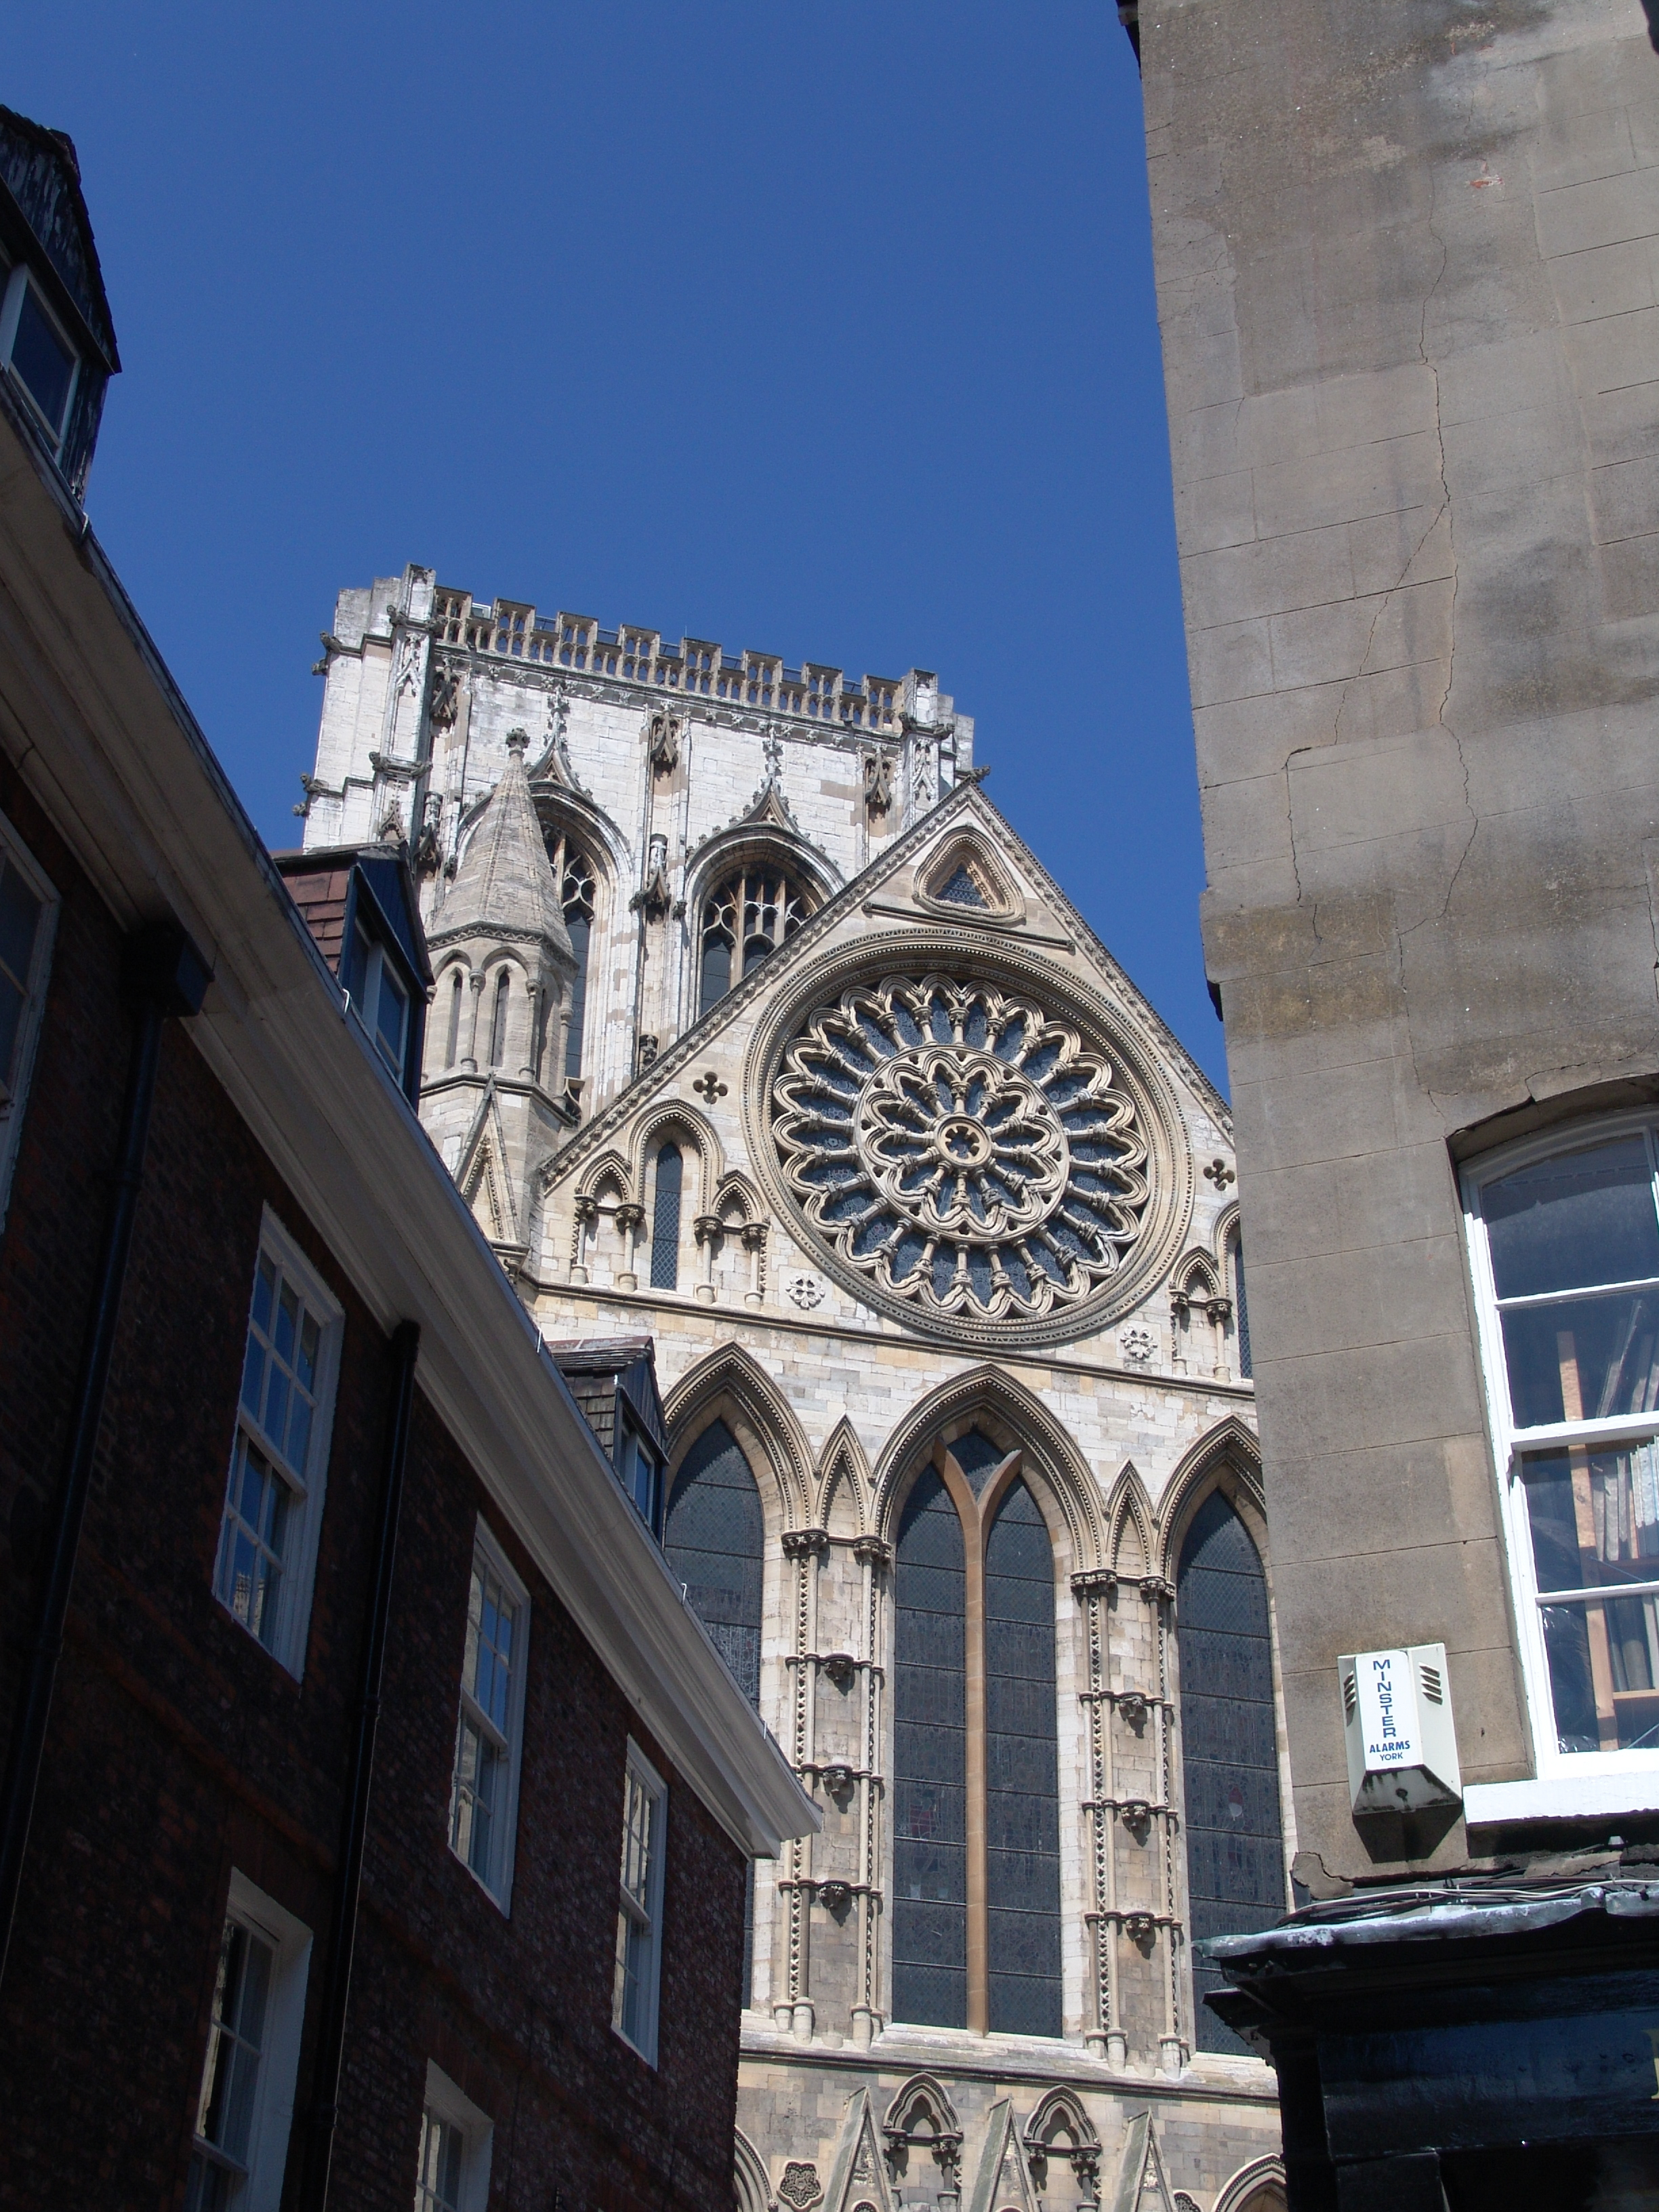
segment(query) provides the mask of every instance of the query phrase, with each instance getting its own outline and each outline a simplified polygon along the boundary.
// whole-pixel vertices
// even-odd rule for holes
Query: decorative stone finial
[[[522,757],[527,750],[529,740],[526,732],[521,728],[514,728],[507,732],[506,739],[507,747],[509,753]]]

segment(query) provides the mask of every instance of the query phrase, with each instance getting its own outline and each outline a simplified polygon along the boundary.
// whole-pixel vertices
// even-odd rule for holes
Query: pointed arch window
[[[458,968],[453,971],[450,989],[444,1066],[447,1069],[455,1066],[459,1048],[463,994],[462,971]]]
[[[552,857],[556,878],[559,883],[563,918],[577,965],[571,986],[571,1016],[567,1038],[563,1073],[567,1082],[581,1076],[590,949],[596,905],[597,872],[587,855],[561,836],[553,846]]]
[[[1019,1452],[1007,1452],[976,1429],[937,1449],[914,1484],[900,1519],[896,1547],[894,1668],[892,2003],[895,2020],[921,2025],[1057,2037],[1062,2031],[1054,1564],[1047,1524],[1022,1474]]]
[[[683,1583],[686,1601],[705,1627],[750,1704],[759,1708],[763,1589],[763,1518],[758,1488],[744,1451],[725,1422],[717,1419],[693,1443],[675,1478],[665,1522],[664,1551],[672,1570]],[[745,1898],[744,1989],[745,2004],[753,1988],[753,1866]]]
[[[1239,1375],[1245,1379],[1252,1377],[1253,1372],[1242,1234],[1242,1228],[1235,1231],[1230,1243],[1229,1255],[1236,1319],[1237,1358]]]
[[[1202,2002],[1205,1990],[1224,1985],[1218,1970],[1206,1964],[1197,1947],[1206,1937],[1251,1931],[1273,1923],[1286,1908],[1267,1595],[1261,1559],[1238,1513],[1218,1489],[1201,1504],[1183,1540],[1177,1572],[1176,1608],[1190,1917],[1195,1999],[1194,2042],[1200,2049],[1241,2053],[1247,2046]]]
[[[652,1289],[675,1290],[678,1281],[683,1182],[683,1157],[678,1146],[668,1142],[658,1151],[653,1206],[650,1276]]]
[[[491,1066],[500,1066],[505,1059],[509,982],[507,969],[503,965],[497,972],[493,1000],[489,1059]]]
[[[705,899],[702,920],[700,1014],[706,1012],[798,930],[811,908],[800,887],[780,867],[750,864],[726,877]]]

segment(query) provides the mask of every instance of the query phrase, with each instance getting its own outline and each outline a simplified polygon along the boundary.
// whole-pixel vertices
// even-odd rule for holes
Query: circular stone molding
[[[1091,1024],[1020,981],[963,980],[935,971],[854,983],[787,1025],[770,1085],[771,1141],[787,1191],[831,1267],[863,1301],[930,1331],[1006,1341],[1073,1335],[1121,1310],[1168,1243],[1175,1207],[1154,1180],[1175,1182],[1175,1157],[1148,1085]]]

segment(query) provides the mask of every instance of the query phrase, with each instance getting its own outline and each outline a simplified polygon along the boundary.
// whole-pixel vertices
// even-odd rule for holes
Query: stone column
[[[858,1538],[853,1550],[863,1572],[861,1616],[863,1709],[860,1771],[858,1781],[860,1824],[858,1965],[851,2022],[854,2047],[868,2048],[883,2024],[878,2005],[881,1840],[878,1817],[882,1792],[879,1769],[882,1717],[881,1694],[885,1675],[881,1664],[882,1594],[884,1577],[893,1558],[890,1546],[876,1537]]]
[[[758,1222],[750,1222],[743,1225],[740,1239],[744,1249],[750,1256],[750,1285],[744,1296],[744,1305],[754,1308],[763,1307],[764,1301],[764,1257],[768,1239],[768,1224]]]
[[[702,1279],[694,1288],[694,1297],[700,1302],[711,1304],[716,1301],[716,1291],[713,1280],[713,1267],[723,1234],[723,1224],[718,1216],[705,1213],[696,1218],[693,1226],[696,1243],[702,1256]]]
[[[1228,1326],[1231,1320],[1233,1310],[1231,1300],[1224,1296],[1211,1298],[1207,1310],[1213,1333],[1213,1374],[1218,1379],[1226,1379],[1230,1371],[1227,1348]]]
[[[570,1279],[572,1284],[586,1284],[590,1279],[586,1261],[586,1247],[589,1234],[599,1220],[598,1200],[590,1195],[576,1196],[574,1205],[574,1223]]]
[[[469,1073],[477,1073],[477,1036],[485,980],[482,971],[474,970],[470,976],[471,1003],[468,1024],[465,1051],[461,1061],[463,1070]]]
[[[1118,1923],[1114,1814],[1115,1788],[1113,1733],[1114,1701],[1109,1686],[1109,1607],[1116,1577],[1109,1570],[1098,1569],[1073,1575],[1071,1584],[1079,1604],[1085,1645],[1084,1701],[1087,1717],[1089,1796],[1084,1808],[1093,1906],[1085,1916],[1091,1936],[1093,1982],[1085,2042],[1092,2051],[1120,2071],[1127,2063],[1127,2043],[1122,2024],[1116,1950]]]
[[[787,1661],[793,1678],[790,1757],[797,1773],[803,1776],[812,1759],[814,1665],[817,1599],[817,1561],[829,1551],[828,1533],[819,1528],[785,1531],[781,1547],[794,1568],[793,1650]],[[785,1899],[786,1948],[784,1990],[773,2007],[777,2027],[804,2042],[811,2041],[816,2024],[810,1986],[810,1902],[813,1889],[810,1838],[799,1838],[786,1845],[787,1876],[777,1884]]]
[[[644,1218],[644,1207],[638,1203],[629,1202],[617,1206],[615,1213],[616,1224],[623,1238],[623,1265],[617,1279],[617,1288],[632,1291],[638,1288],[636,1266],[636,1238]]]
[[[1159,1916],[1165,1938],[1164,2008],[1165,2024],[1159,2045],[1160,2066],[1167,2075],[1178,2075],[1189,2057],[1189,2045],[1182,2031],[1181,1978],[1184,1930],[1180,1913],[1180,1870],[1176,1860],[1180,1821],[1175,1802],[1174,1711],[1170,1694],[1169,1644],[1175,1594],[1172,1585],[1157,1575],[1149,1575],[1142,1579],[1142,1595],[1152,1607],[1157,1675],[1156,1718],[1159,1804],[1152,1809],[1161,1832],[1163,1911]]]

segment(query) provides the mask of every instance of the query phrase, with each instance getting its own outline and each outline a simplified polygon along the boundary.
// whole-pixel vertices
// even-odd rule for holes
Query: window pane
[[[0,862],[4,872],[0,873],[0,969],[20,987],[27,987],[35,935],[42,907],[16,869],[8,862]]]
[[[655,1804],[653,1797],[639,1775],[629,1766],[626,1776],[624,1815],[621,1868],[622,1886],[641,1915],[648,1915]]]
[[[490,1850],[501,1765],[500,1754],[470,1719],[463,1717],[459,1724],[451,1814],[451,1847],[483,1880],[491,1877]]]
[[[274,1959],[270,1946],[234,1921],[226,1922],[214,1997],[213,2016],[198,2106],[197,2133],[243,2167],[246,2166]]]
[[[289,1495],[286,1484],[270,1462],[245,1433],[239,1433],[234,1448],[215,1583],[216,1595],[257,1638],[270,1649],[276,1642],[289,1517]]]
[[[989,2026],[992,2032],[1059,2036],[1062,2031],[1054,1569],[1048,1532],[1026,1484],[1016,1480],[999,1509],[987,1543],[985,1560],[985,1627],[988,1985]],[[951,1448],[960,1462],[967,1437]]]
[[[1502,1298],[1606,1283],[1633,1281],[1659,1275],[1659,1221],[1656,1221],[1651,1174],[1644,1138],[1638,1134],[1537,1163],[1486,1186],[1483,1198],[1497,1293]]]
[[[716,1419],[693,1444],[677,1476],[665,1524],[664,1554],[685,1588],[686,1601],[708,1630],[751,1704],[758,1705],[763,1598],[763,1518],[756,1480],[737,1441],[725,1424]]]
[[[1176,1609],[1186,1837],[1193,1938],[1249,1932],[1272,1924],[1285,1911],[1285,1879],[1267,1599],[1263,1566],[1249,1533],[1224,1494],[1216,1491],[1200,1506],[1182,1545],[1177,1575]],[[1194,1950],[1195,2041],[1200,2049],[1237,2052],[1243,2045],[1202,2002],[1205,1990],[1225,1985],[1220,1972]]]
[[[573,912],[566,906],[567,927],[577,964],[571,983],[571,1016],[568,1035],[564,1072],[567,1078],[575,1078],[581,1073],[583,1034],[587,976],[587,966],[592,927],[588,915],[580,911]]]
[[[930,1467],[920,1475],[905,1505],[897,1539],[895,1597],[893,2005],[897,2021],[958,2028],[966,2027],[966,1825],[965,1585],[962,1525],[938,1473]]]
[[[16,1072],[14,1065],[17,1038],[21,1030],[23,1010],[27,1001],[25,992],[3,972],[0,972],[0,1083],[8,1093],[15,1087]]]
[[[1514,1420],[1520,1428],[1565,1420],[1596,1419],[1655,1410],[1659,1400],[1659,1291],[1645,1291],[1504,1310],[1501,1318]]]
[[[401,1072],[406,1012],[406,995],[383,957],[380,971],[379,1000],[376,1016],[377,1043],[394,1072]]]
[[[1659,1439],[1622,1450],[1532,1452],[1521,1455],[1520,1473],[1525,1489],[1537,1587],[1541,1593],[1613,1586],[1621,1583],[1659,1581]]]
[[[422,2115],[415,2212],[459,2212],[463,2139],[459,2129],[428,2111]]]
[[[1541,1611],[1559,1749],[1566,1754],[1659,1747],[1659,1693],[1653,1686],[1659,1679],[1659,1623],[1653,1598],[1632,1598],[1542,1607]]]
[[[76,357],[58,336],[36,297],[32,284],[26,284],[11,355],[14,368],[52,428],[54,436],[61,436]]]
[[[653,1289],[677,1288],[683,1175],[683,1159],[678,1146],[664,1145],[658,1154],[653,1199],[650,1281]]]

